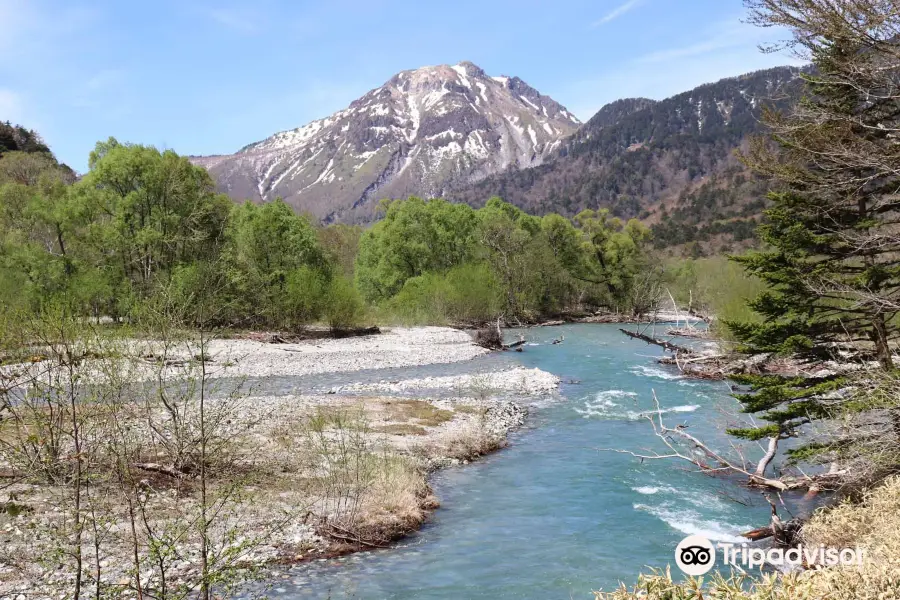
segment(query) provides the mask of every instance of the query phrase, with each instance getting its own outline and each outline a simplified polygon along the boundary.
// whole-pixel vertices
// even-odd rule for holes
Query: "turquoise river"
[[[721,431],[739,417],[727,383],[684,379],[675,368],[656,364],[660,349],[625,337],[615,325],[569,325],[523,330],[529,342],[522,353],[491,354],[466,363],[329,376],[318,385],[365,379],[391,379],[489,370],[516,363],[549,371],[562,377],[559,398],[542,400],[531,407],[527,426],[510,437],[509,447],[475,463],[438,472],[431,482],[442,504],[421,531],[391,549],[298,565],[277,573],[266,593],[278,599],[329,598],[454,600],[467,599],[593,599],[592,590],[612,590],[619,581],[633,582],[639,572],[674,564],[674,546],[688,534],[702,534],[714,540],[738,540],[738,533],[768,522],[768,506],[757,496],[731,482],[695,473],[686,462],[644,461],[603,449],[666,451],[641,414],[653,409],[654,390],[670,425],[683,423],[695,434],[724,448],[731,441]],[[564,343],[551,346],[551,340],[564,334]]]

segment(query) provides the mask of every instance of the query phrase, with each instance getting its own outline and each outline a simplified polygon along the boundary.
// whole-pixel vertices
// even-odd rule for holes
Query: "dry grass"
[[[375,433],[383,433],[391,435],[408,435],[423,436],[427,434],[427,432],[422,426],[406,423],[394,423],[396,424],[380,425],[371,426],[370,430]]]
[[[407,457],[389,453],[372,457],[374,461],[371,472],[372,478],[361,499],[357,521],[354,525],[354,533],[362,539],[377,540],[383,544],[403,536],[420,527],[427,515],[428,510],[436,506],[436,502],[420,469]]]
[[[698,600],[706,599],[733,600],[900,600],[900,476],[888,480],[881,486],[865,494],[863,503],[857,504],[845,503],[817,512],[803,529],[804,543],[811,546],[825,545],[838,548],[859,546],[866,549],[865,561],[859,566],[840,566],[788,575],[768,575],[755,580],[739,574],[729,576],[713,575],[705,584],[702,579],[692,578],[683,583],[674,583],[669,572],[658,572],[640,576],[638,583],[631,589],[622,588],[612,593],[595,593],[597,600]]]
[[[489,432],[478,422],[470,422],[460,427],[450,430],[428,443],[427,447],[420,448],[420,453],[426,456],[441,456],[462,461],[472,460],[497,450],[505,446],[505,438]]]
[[[404,422],[415,421],[418,425],[430,427],[434,427],[453,419],[453,412],[441,409],[425,401],[412,399],[403,399],[399,400],[388,400],[383,403],[391,421]]]

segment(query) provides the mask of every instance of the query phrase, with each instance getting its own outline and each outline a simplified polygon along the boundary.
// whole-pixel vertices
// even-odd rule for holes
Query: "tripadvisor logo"
[[[676,564],[687,575],[696,576],[703,575],[712,569],[716,561],[717,550],[722,552],[723,564],[752,569],[766,564],[776,566],[804,566],[808,567],[846,565],[861,565],[865,559],[865,548],[827,548],[823,545],[813,547],[801,545],[788,549],[751,547],[747,544],[721,543],[714,544],[703,536],[692,535],[683,539],[675,549]]]
[[[692,535],[683,539],[676,547],[675,554],[676,563],[683,572],[692,576],[697,576],[705,574],[714,566],[716,557],[715,547],[707,538],[697,535]]]

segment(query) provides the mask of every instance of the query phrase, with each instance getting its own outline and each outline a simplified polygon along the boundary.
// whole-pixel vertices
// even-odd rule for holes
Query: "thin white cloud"
[[[782,65],[798,65],[803,63],[788,54],[763,54],[758,49],[758,44],[785,36],[785,31],[760,29],[741,23],[736,19],[713,24],[698,35],[695,42],[654,51],[583,80],[572,82],[568,91],[559,94],[571,112],[585,122],[606,103],[622,98],[642,96],[660,100],[703,84],[761,69]]]
[[[701,56],[726,49],[739,48],[747,48],[756,53],[758,44],[766,38],[767,31],[763,29],[734,20],[729,20],[713,26],[705,39],[689,44],[656,51],[642,56],[637,59],[638,62],[665,62],[683,58]]]
[[[591,27],[597,27],[610,22],[630,11],[642,4],[643,4],[644,0],[628,0],[617,7],[598,20],[591,24]]]

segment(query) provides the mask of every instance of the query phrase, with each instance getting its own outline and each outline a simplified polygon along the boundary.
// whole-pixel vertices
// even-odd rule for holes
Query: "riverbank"
[[[319,393],[267,395],[233,391],[207,398],[207,410],[218,420],[217,439],[228,442],[210,492],[223,503],[216,534],[224,547],[236,549],[229,559],[231,568],[254,569],[277,563],[293,563],[387,545],[420,527],[438,502],[429,489],[427,475],[436,469],[467,462],[504,446],[508,432],[524,424],[528,401],[554,394],[559,378],[537,369],[504,369],[488,374],[414,378],[374,383],[354,381],[355,371],[468,361],[485,353],[466,333],[446,328],[395,329],[373,336],[276,344],[237,339],[213,340],[206,349],[212,378],[296,377],[326,373],[347,373],[346,384]],[[22,479],[0,492],[0,581],[0,599],[56,597],[73,577],[71,572],[46,569],[41,557],[60,548],[59,533],[70,525],[65,510],[71,489]],[[133,467],[141,511],[151,518],[137,519],[139,544],[158,542],[159,532],[184,530],[170,540],[170,561],[164,573],[170,587],[196,578],[200,548],[187,533],[199,503],[195,478],[149,454],[154,434],[167,419],[164,409],[154,408],[152,414],[136,412],[128,423],[138,444],[147,449]],[[98,556],[90,569],[104,589],[126,597],[136,595],[131,550],[134,544],[128,501],[131,492],[98,480],[93,509],[104,511],[104,531],[85,531],[82,542],[85,557]],[[158,585],[162,576],[148,555],[142,587]],[[165,367],[166,381],[179,381],[178,365]],[[183,415],[192,415],[197,403],[192,398],[182,406]],[[142,356],[135,373],[146,375],[146,358]],[[103,542],[102,557],[93,550],[98,540]],[[13,464],[3,464],[0,468],[13,473]]]
[[[701,597],[703,590],[723,600],[842,600],[852,598],[856,600],[879,600],[897,598],[897,583],[900,578],[900,530],[898,520],[900,513],[900,480],[895,475],[863,494],[858,503],[846,502],[819,510],[803,527],[799,538],[807,553],[821,548],[862,550],[862,561],[826,566],[805,564],[801,567],[760,576],[752,571],[748,573],[732,568],[730,572],[721,573],[716,571],[704,577],[706,586],[695,577],[685,582],[674,581],[670,572],[641,574],[636,585],[622,585],[614,592],[594,592],[596,600],[690,600]]]
[[[270,343],[245,339],[220,339],[211,341],[207,351],[214,362],[213,375],[256,377],[291,376],[417,366],[468,361],[489,351],[473,344],[471,336],[466,332],[444,327],[387,328],[381,334],[334,339],[313,339],[290,343]]]

